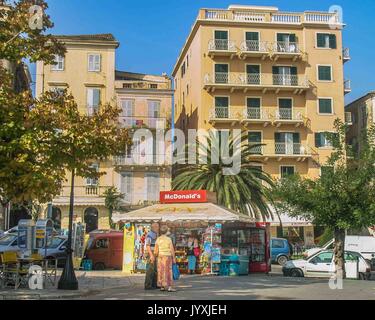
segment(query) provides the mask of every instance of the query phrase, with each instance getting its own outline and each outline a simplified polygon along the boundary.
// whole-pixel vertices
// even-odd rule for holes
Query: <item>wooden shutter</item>
[[[279,67],[275,66],[273,66],[272,68],[272,72],[275,76],[275,74],[279,74],[280,72],[280,71]]]
[[[249,41],[259,41],[259,33],[257,32],[246,32],[246,40]]]
[[[337,42],[336,35],[332,34],[330,35],[329,36],[329,45],[331,49],[337,49]]]
[[[325,42],[326,34],[318,33],[317,36],[317,47],[320,48],[324,48],[326,43]]]
[[[297,39],[295,34],[290,34],[289,37],[289,42],[295,43],[296,41],[297,43]]]
[[[319,148],[322,147],[322,133],[315,133],[315,147]]]
[[[250,74],[260,74],[260,66],[258,65],[247,65],[247,73]]]
[[[290,67],[290,71],[291,75],[297,75],[297,67]]]

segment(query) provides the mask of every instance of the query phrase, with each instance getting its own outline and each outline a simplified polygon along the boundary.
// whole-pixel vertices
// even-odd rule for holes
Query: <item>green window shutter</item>
[[[246,40],[249,41],[259,41],[259,36],[258,32],[246,32]]]
[[[331,73],[331,67],[329,66],[318,66],[318,79],[321,80],[326,81],[330,81],[332,80]]]
[[[228,107],[229,105],[229,98],[227,97],[215,97],[215,106],[218,107]]]
[[[261,106],[260,98],[248,98],[247,101],[247,107],[250,108],[260,108]]]
[[[283,136],[281,133],[275,133],[275,141],[276,143],[280,143],[285,142],[283,138],[282,140]]]
[[[295,34],[290,34],[289,37],[289,41],[293,43],[297,42],[297,39]]]
[[[279,107],[282,108],[287,108],[291,109],[292,107],[292,99],[279,99]]]
[[[319,113],[326,114],[331,114],[333,110],[332,109],[332,100],[330,99],[319,99]]]
[[[275,75],[281,73],[279,71],[279,67],[275,66],[273,66],[272,69],[272,73]]]
[[[291,67],[290,69],[291,75],[297,75],[297,67]]]
[[[289,34],[279,33],[277,35],[277,41],[280,42],[284,42],[288,40],[286,39],[288,39],[290,35]]]
[[[317,47],[320,48],[324,48],[326,44],[325,38],[326,40],[326,34],[318,33],[317,36]]]
[[[260,74],[260,66],[258,65],[247,65],[247,73],[250,74]]]
[[[215,39],[218,40],[228,40],[228,32],[226,31],[215,31]]]
[[[249,131],[248,136],[249,143],[256,144],[260,144],[261,142],[261,132],[250,132]]]
[[[329,36],[329,45],[331,49],[337,49],[337,40],[336,35],[332,34],[330,35]]]
[[[226,64],[216,64],[215,67],[215,72],[226,73],[228,73],[228,65]]]
[[[293,142],[296,143],[300,143],[300,134],[298,133],[293,133]]]

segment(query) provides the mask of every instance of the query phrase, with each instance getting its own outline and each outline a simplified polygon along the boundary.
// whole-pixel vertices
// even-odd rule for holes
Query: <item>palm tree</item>
[[[250,145],[246,143],[247,137],[243,134],[240,138],[240,146],[236,148],[236,140],[232,136],[229,140],[229,150],[231,150],[232,156],[240,156],[241,161],[239,174],[233,175],[224,175],[223,170],[232,166],[224,163],[221,156],[218,164],[212,164],[213,155],[220,155],[220,138],[211,133],[207,138],[207,145],[197,141],[197,158],[202,159],[202,156],[207,159],[206,164],[185,165],[176,170],[177,175],[173,182],[173,190],[205,190],[215,192],[217,197],[217,203],[238,212],[252,217],[259,220],[261,217],[264,222],[266,218],[273,217],[272,213],[267,203],[272,203],[270,192],[274,184],[270,176],[257,166],[260,162],[258,161],[250,161],[249,158],[255,154],[262,145]]]
[[[121,202],[124,196],[124,195],[118,192],[117,188],[113,187],[109,187],[104,193],[105,201],[105,207],[108,209],[109,213],[109,223],[111,230],[112,228],[113,230],[114,226],[112,219],[113,211],[119,209],[121,205]]]

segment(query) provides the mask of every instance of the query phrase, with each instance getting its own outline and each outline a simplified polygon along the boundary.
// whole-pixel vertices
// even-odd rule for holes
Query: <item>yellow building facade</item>
[[[345,94],[350,92],[350,82],[344,79],[344,63],[350,60],[349,50],[343,47],[342,33],[344,25],[340,20],[339,13],[319,12],[285,13],[274,7],[244,6],[231,5],[228,9],[201,9],[174,67],[173,73],[175,89],[175,126],[186,132],[190,129],[242,129],[248,136],[249,144],[264,144],[254,150],[253,159],[261,162],[259,166],[273,178],[278,179],[289,174],[298,173],[305,177],[316,178],[320,176],[322,168],[332,152],[332,148],[326,138],[326,132],[332,132],[335,119],[345,120],[344,99]],[[305,245],[311,245],[314,240],[314,229],[309,223],[296,225],[285,223],[280,231],[275,224],[272,228],[273,236],[289,237],[305,239]]]
[[[82,112],[89,115],[97,110],[101,104],[109,103],[118,105],[123,111],[120,117],[120,125],[128,128],[133,131],[139,127],[144,127],[142,120],[146,114],[148,123],[156,122],[166,124],[170,122],[173,92],[171,88],[171,81],[166,75],[156,76],[129,73],[116,71],[116,50],[119,44],[112,34],[108,34],[57,36],[57,39],[65,44],[67,51],[64,57],[55,57],[56,65],[46,65],[42,62],[37,62],[36,96],[48,90],[68,89],[73,95]],[[100,179],[89,179],[78,177],[75,184],[75,199],[74,218],[76,222],[83,222],[87,224],[87,231],[109,228],[108,210],[105,206],[104,192],[110,187],[114,186],[124,194],[123,205],[127,210],[158,200],[155,195],[158,191],[169,190],[171,182],[170,168],[166,166],[145,166],[131,163],[132,156],[137,150],[129,149],[126,159],[113,159],[105,163],[96,163],[98,170],[105,173]],[[67,174],[67,180],[62,189],[61,195],[53,200],[53,219],[65,229],[68,225],[68,218],[70,187],[69,174]],[[158,108],[159,112],[149,112],[147,108]],[[131,100],[132,112],[130,113],[127,102]],[[152,155],[154,151],[151,149],[147,152]]]

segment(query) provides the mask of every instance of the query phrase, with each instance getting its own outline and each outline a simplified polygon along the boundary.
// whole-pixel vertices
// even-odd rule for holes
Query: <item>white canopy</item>
[[[240,215],[233,211],[211,203],[182,203],[180,204],[158,204],[127,213],[114,213],[112,217],[113,222],[117,223],[120,222],[173,222],[210,222],[214,223],[225,222],[235,222],[240,221],[244,222],[255,223],[255,220],[249,217]]]

